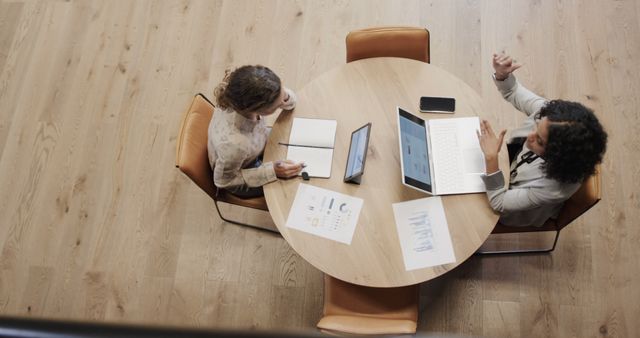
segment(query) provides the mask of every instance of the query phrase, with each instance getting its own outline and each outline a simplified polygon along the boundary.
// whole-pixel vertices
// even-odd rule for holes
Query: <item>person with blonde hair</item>
[[[223,80],[216,88],[214,92],[216,107],[208,129],[208,153],[210,165],[213,169],[213,179],[216,187],[227,190],[233,194],[245,198],[264,195],[262,186],[281,178],[296,177],[302,169],[304,163],[298,163],[288,160],[281,160],[273,162],[262,162],[262,156],[270,130],[266,125],[263,117],[273,114],[278,110],[294,110],[296,103],[296,97],[293,91],[283,86],[279,77],[269,68],[258,65],[246,65],[231,71],[227,71]]]

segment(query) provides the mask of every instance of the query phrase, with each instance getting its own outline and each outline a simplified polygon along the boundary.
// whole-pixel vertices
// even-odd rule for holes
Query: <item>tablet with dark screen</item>
[[[361,176],[363,175],[371,127],[371,123],[367,123],[367,124],[359,128],[352,133],[351,138],[344,180],[346,182],[360,184]]]

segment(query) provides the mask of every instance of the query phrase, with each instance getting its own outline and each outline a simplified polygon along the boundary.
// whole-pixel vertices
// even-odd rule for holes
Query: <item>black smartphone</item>
[[[434,97],[422,96],[420,99],[420,112],[439,113],[453,113],[455,110],[455,99],[446,97]]]

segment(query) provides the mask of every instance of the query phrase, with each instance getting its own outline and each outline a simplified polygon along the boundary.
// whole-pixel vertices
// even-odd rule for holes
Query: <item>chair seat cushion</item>
[[[404,319],[389,319],[359,316],[327,315],[322,318],[316,326],[323,330],[356,334],[412,334],[416,332],[416,322]]]
[[[217,201],[247,207],[260,210],[269,211],[267,205],[266,201],[264,196],[252,198],[242,198],[234,195],[223,189],[219,189],[216,199]]]

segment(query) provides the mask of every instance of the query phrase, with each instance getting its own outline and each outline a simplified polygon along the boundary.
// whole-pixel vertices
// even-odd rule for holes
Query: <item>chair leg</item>
[[[224,217],[221,212],[218,205],[218,202],[214,200],[214,203],[217,211],[221,219],[226,222],[234,224],[239,225],[245,226],[264,231],[268,231],[268,232],[280,234],[280,232],[276,230],[278,229],[265,228],[255,225],[241,222],[229,219]]]
[[[532,254],[549,253],[555,250],[557,242],[559,237],[560,231],[558,230],[554,239],[553,245],[547,249],[536,249],[514,250],[499,250],[481,251],[479,250],[474,253],[476,255],[484,255],[517,254]]]

